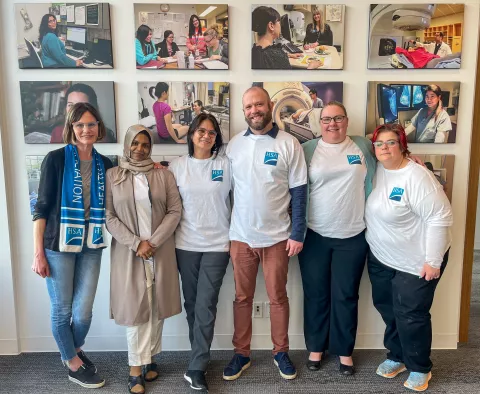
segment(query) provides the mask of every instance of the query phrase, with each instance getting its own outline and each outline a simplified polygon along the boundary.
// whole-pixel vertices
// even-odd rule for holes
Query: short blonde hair
[[[94,106],[89,103],[76,103],[68,112],[66,117],[65,124],[63,132],[63,140],[65,144],[69,144],[76,145],[77,141],[73,128],[73,123],[78,122],[85,113],[89,112],[98,122],[98,136],[97,141],[101,141],[106,135],[106,128],[101,117],[99,112]]]
[[[218,32],[218,28],[216,27],[209,27],[203,34],[203,36],[207,36],[218,37],[219,33]]]

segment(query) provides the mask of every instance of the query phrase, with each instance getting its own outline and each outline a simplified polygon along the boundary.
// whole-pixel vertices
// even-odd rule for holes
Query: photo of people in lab
[[[405,130],[408,143],[454,143],[456,139],[460,89],[460,82],[407,82],[403,81],[393,82],[388,82],[369,82],[368,89],[366,128],[367,132],[367,137],[371,137],[371,133],[378,126],[384,124],[401,124]]]
[[[464,4],[420,4],[410,3],[408,4],[370,4],[370,13],[369,46],[368,69],[458,69],[461,65],[464,11]]]
[[[272,119],[278,125],[279,129],[291,134],[295,137],[302,143],[321,136],[321,128],[320,121],[322,108],[331,101],[343,102],[343,82],[254,82],[253,86],[263,87],[269,94],[273,103]]]
[[[291,5],[274,4],[270,5],[252,5],[252,69],[343,69],[344,38],[345,24],[345,5],[339,4],[313,4]]]
[[[206,69],[217,70],[229,68],[228,21],[228,4],[155,4],[134,4],[135,26],[135,47],[136,69]]]
[[[190,125],[197,115],[203,112],[212,114],[218,120],[224,141],[229,141],[229,126],[230,122],[229,105],[230,100],[229,93],[229,83],[225,82],[138,82],[138,105],[139,123],[152,131],[155,144],[187,144],[186,136]]]

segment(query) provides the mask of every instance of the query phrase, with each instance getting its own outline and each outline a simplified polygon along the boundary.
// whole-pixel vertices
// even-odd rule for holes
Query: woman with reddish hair
[[[446,267],[451,240],[449,228],[452,224],[451,206],[440,184],[428,169],[410,160],[405,131],[401,125],[380,125],[374,130],[372,141],[376,157],[378,161],[372,191],[367,201],[365,211],[366,239],[370,247],[368,255],[368,270],[372,288],[373,302],[386,324],[384,343],[389,352],[386,360],[377,368],[377,374],[386,378],[391,378],[408,369],[410,374],[404,386],[415,391],[425,391],[431,376],[432,363],[430,359],[432,332],[430,311],[436,287]]]

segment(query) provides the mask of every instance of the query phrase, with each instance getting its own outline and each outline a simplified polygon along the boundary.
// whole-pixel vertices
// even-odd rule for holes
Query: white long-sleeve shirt
[[[372,190],[366,204],[365,219],[367,228],[366,239],[374,256],[382,263],[397,270],[413,274],[419,276],[425,262],[435,268],[440,268],[445,253],[450,246],[451,240],[449,229],[453,222],[451,206],[441,186],[431,172],[426,168],[411,161],[404,168],[397,170],[387,170],[378,162]]]

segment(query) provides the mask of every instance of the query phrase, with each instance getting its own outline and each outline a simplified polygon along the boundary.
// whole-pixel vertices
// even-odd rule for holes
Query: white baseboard
[[[474,245],[474,249],[476,250],[480,250],[480,241],[475,241]]]
[[[19,344],[18,343],[16,339],[1,339],[0,342],[0,355],[16,355],[20,354]]]
[[[94,351],[126,351],[127,348],[125,336],[117,336],[99,337],[89,336],[84,347],[85,350]],[[21,352],[57,352],[57,347],[53,337],[38,337],[34,338],[21,338]],[[164,335],[162,339],[162,347],[164,351],[183,351],[190,350],[190,346],[188,335],[183,335],[177,336],[171,335]],[[368,334],[362,333],[357,335],[356,345],[356,349],[383,349],[383,333],[376,333]],[[433,334],[433,349],[457,349],[457,333],[453,334]],[[270,334],[252,335],[252,349],[257,350],[268,350],[272,349],[271,339]],[[232,334],[215,335],[212,345],[212,350],[232,350]],[[305,349],[305,344],[303,334],[289,334],[291,350]],[[2,342],[0,340],[0,354],[10,354],[3,352]]]

